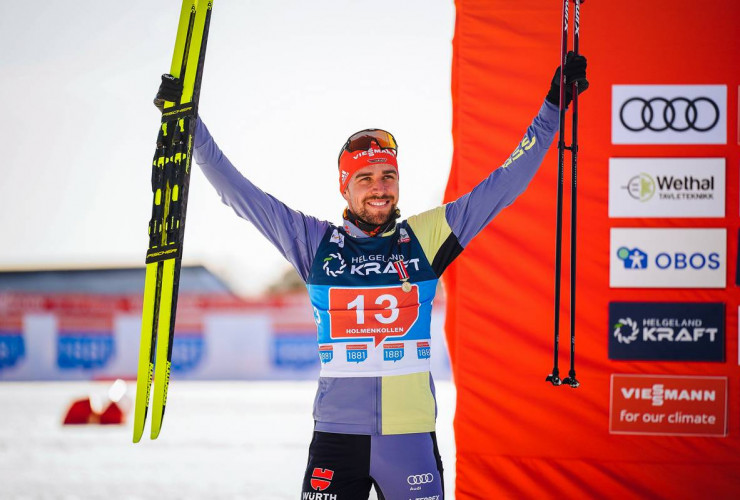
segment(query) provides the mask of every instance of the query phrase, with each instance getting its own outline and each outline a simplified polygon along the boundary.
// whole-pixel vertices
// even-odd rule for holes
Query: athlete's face
[[[399,191],[398,173],[395,167],[379,164],[364,167],[356,172],[350,180],[345,190],[342,194],[347,203],[349,208],[356,216],[369,223],[379,225],[386,223],[394,212],[398,203]]]

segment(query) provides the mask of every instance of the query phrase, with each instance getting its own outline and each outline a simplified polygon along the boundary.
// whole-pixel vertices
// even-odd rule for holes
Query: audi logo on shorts
[[[716,126],[720,117],[720,109],[717,103],[708,97],[701,96],[696,98],[674,97],[669,99],[662,97],[654,97],[647,99],[640,97],[633,97],[625,101],[620,108],[619,117],[622,125],[627,129],[634,132],[638,132],[648,129],[655,132],[670,130],[677,132],[692,130],[699,132],[707,132]]]
[[[407,477],[407,483],[410,485],[419,485],[431,483],[434,479],[433,474],[429,473],[424,473],[426,474],[411,475]]]

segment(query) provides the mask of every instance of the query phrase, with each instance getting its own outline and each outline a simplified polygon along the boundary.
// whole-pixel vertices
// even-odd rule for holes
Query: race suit
[[[441,468],[434,437],[436,406],[430,367],[431,338],[430,329],[432,305],[438,280],[447,267],[500,210],[512,203],[526,189],[548,149],[558,125],[558,108],[546,101],[510,157],[476,187],[458,199],[397,223],[393,229],[371,238],[346,219],[340,227],[293,210],[244,178],[223,154],[200,119],[196,126],[194,158],[225,204],[254,225],[281,252],[307,284],[316,324],[321,371],[314,405],[315,443],[324,433],[365,436],[370,457],[369,470],[373,470],[373,449],[405,447],[392,444],[393,436],[416,434],[403,439],[424,439],[426,444],[418,446],[421,469],[407,456],[401,464],[390,464],[368,478],[389,498],[435,498],[441,498]],[[304,497],[310,499],[361,498],[360,493],[334,497],[337,465],[320,467],[311,454],[304,484]],[[436,467],[438,474],[430,482],[425,474],[428,467]]]

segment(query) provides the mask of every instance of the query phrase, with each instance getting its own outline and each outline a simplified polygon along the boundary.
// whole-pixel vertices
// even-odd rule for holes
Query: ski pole
[[[558,362],[559,350],[560,299],[561,289],[562,228],[563,191],[564,175],[564,156],[566,147],[564,141],[565,115],[565,77],[564,68],[566,60],[568,32],[568,21],[569,13],[568,4],[570,0],[563,0],[562,30],[561,37],[560,75],[559,118],[558,161],[558,174],[556,220],[555,281],[554,310],[554,362],[552,372],[546,377],[546,381],[555,386],[560,386],[562,382],[559,376]]]
[[[570,151],[571,157],[572,180],[571,185],[571,235],[570,284],[571,289],[570,302],[570,369],[568,375],[562,382],[576,389],[580,384],[576,378],[575,365],[575,327],[576,305],[576,264],[577,208],[577,165],[578,143],[577,139],[578,123],[578,81],[574,81],[571,88],[573,97],[572,136]],[[573,50],[575,54],[579,55],[579,28],[580,0],[575,0],[574,15],[574,41]]]

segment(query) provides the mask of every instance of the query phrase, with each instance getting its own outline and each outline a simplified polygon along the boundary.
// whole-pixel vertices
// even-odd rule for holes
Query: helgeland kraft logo
[[[716,361],[721,362],[725,360],[725,324],[724,317],[725,307],[723,303],[616,302],[611,302],[609,306],[609,359],[618,360],[702,361]]]
[[[335,253],[331,253],[328,257],[324,258],[323,268],[327,275],[333,277],[343,274],[345,269],[347,265],[340,252]]]
[[[726,283],[726,229],[675,229],[653,228],[611,228],[610,287],[643,288],[724,288]]]
[[[621,343],[629,344],[638,338],[639,331],[637,322],[628,317],[626,318],[620,318],[614,325],[613,336]]]

